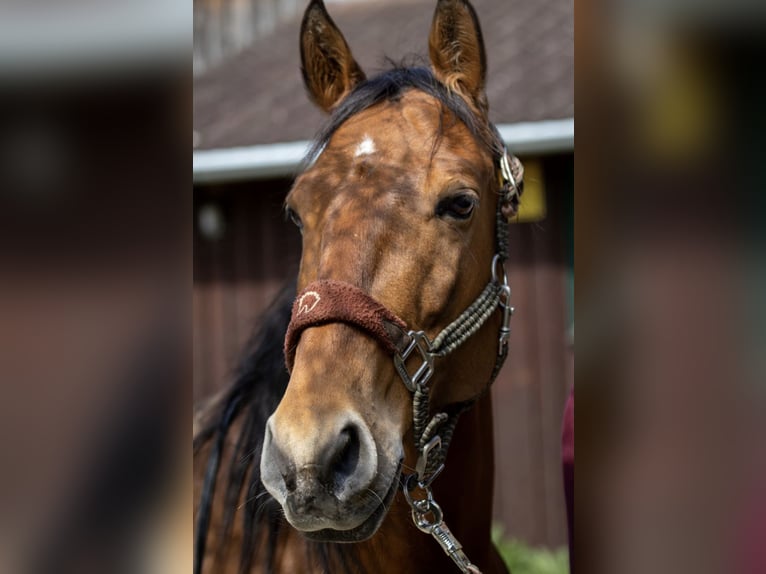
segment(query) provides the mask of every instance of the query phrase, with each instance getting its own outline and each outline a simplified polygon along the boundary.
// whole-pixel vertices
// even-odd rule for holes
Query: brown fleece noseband
[[[407,327],[405,322],[358,287],[344,282],[332,280],[319,280],[308,285],[295,300],[292,310],[292,318],[285,337],[285,356],[288,370],[292,372],[297,344],[302,332],[308,328],[331,323],[346,323],[364,332],[375,340],[388,354],[393,355],[401,351],[405,341]]]

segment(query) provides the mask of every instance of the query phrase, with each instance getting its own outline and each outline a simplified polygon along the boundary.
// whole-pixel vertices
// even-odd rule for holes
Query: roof
[[[195,78],[194,85],[194,129],[197,149],[230,148],[310,139],[321,124],[324,115],[310,103],[304,90],[300,70],[299,43],[300,14],[279,26],[233,58]],[[488,61],[488,92],[491,120],[500,124],[570,118],[574,115],[573,31],[573,0],[472,0],[481,21]],[[432,0],[377,0],[372,2],[331,4],[327,8],[345,36],[356,58],[368,75],[387,67],[385,57],[400,59],[417,54],[424,56],[427,52],[427,38],[434,5]]]

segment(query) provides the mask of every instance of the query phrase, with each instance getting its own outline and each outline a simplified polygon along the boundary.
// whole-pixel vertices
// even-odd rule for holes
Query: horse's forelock
[[[392,68],[362,82],[339,104],[315,138],[304,160],[304,168],[312,164],[325,148],[333,135],[344,123],[354,116],[380,102],[398,100],[406,91],[414,89],[430,95],[467,127],[471,134],[497,158],[501,157],[503,150],[502,143],[487,118],[483,117],[462,97],[437,80],[429,68],[420,66],[410,67],[395,65]]]

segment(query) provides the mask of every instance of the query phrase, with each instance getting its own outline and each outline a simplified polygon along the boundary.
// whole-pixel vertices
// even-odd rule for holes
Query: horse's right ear
[[[340,31],[330,17],[322,0],[312,0],[307,8],[303,18],[300,37],[302,71],[305,85],[311,98],[320,108],[329,113],[357,84],[365,79],[364,73],[353,57],[349,47]]]
[[[486,71],[487,67],[485,49],[478,17],[469,0],[438,0],[429,37],[429,52],[432,68],[437,78],[450,89],[474,103],[479,110],[486,113],[487,103],[485,88]]]

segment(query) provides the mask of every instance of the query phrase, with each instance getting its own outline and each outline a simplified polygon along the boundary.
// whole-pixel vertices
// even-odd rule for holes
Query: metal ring
[[[412,511],[412,517],[416,527],[425,533],[431,533],[434,528],[443,522],[443,512],[439,505],[435,502],[431,500],[429,507],[429,511],[425,512],[420,512],[414,508]],[[433,514],[433,521],[429,521],[425,516],[430,513]]]
[[[492,279],[493,282],[500,284],[498,277],[497,271],[498,265],[502,269],[502,273],[503,279],[502,285],[507,285],[508,283],[507,274],[503,262],[501,255],[498,252],[493,258],[491,267]]]
[[[420,483],[417,479],[417,474],[410,474],[405,478],[402,489],[407,502],[414,511],[418,504],[424,502],[429,505],[434,504],[433,499],[433,494],[430,488]],[[426,494],[426,499],[413,499],[409,493],[417,489],[422,489]],[[414,487],[410,484],[414,478],[416,481]]]

